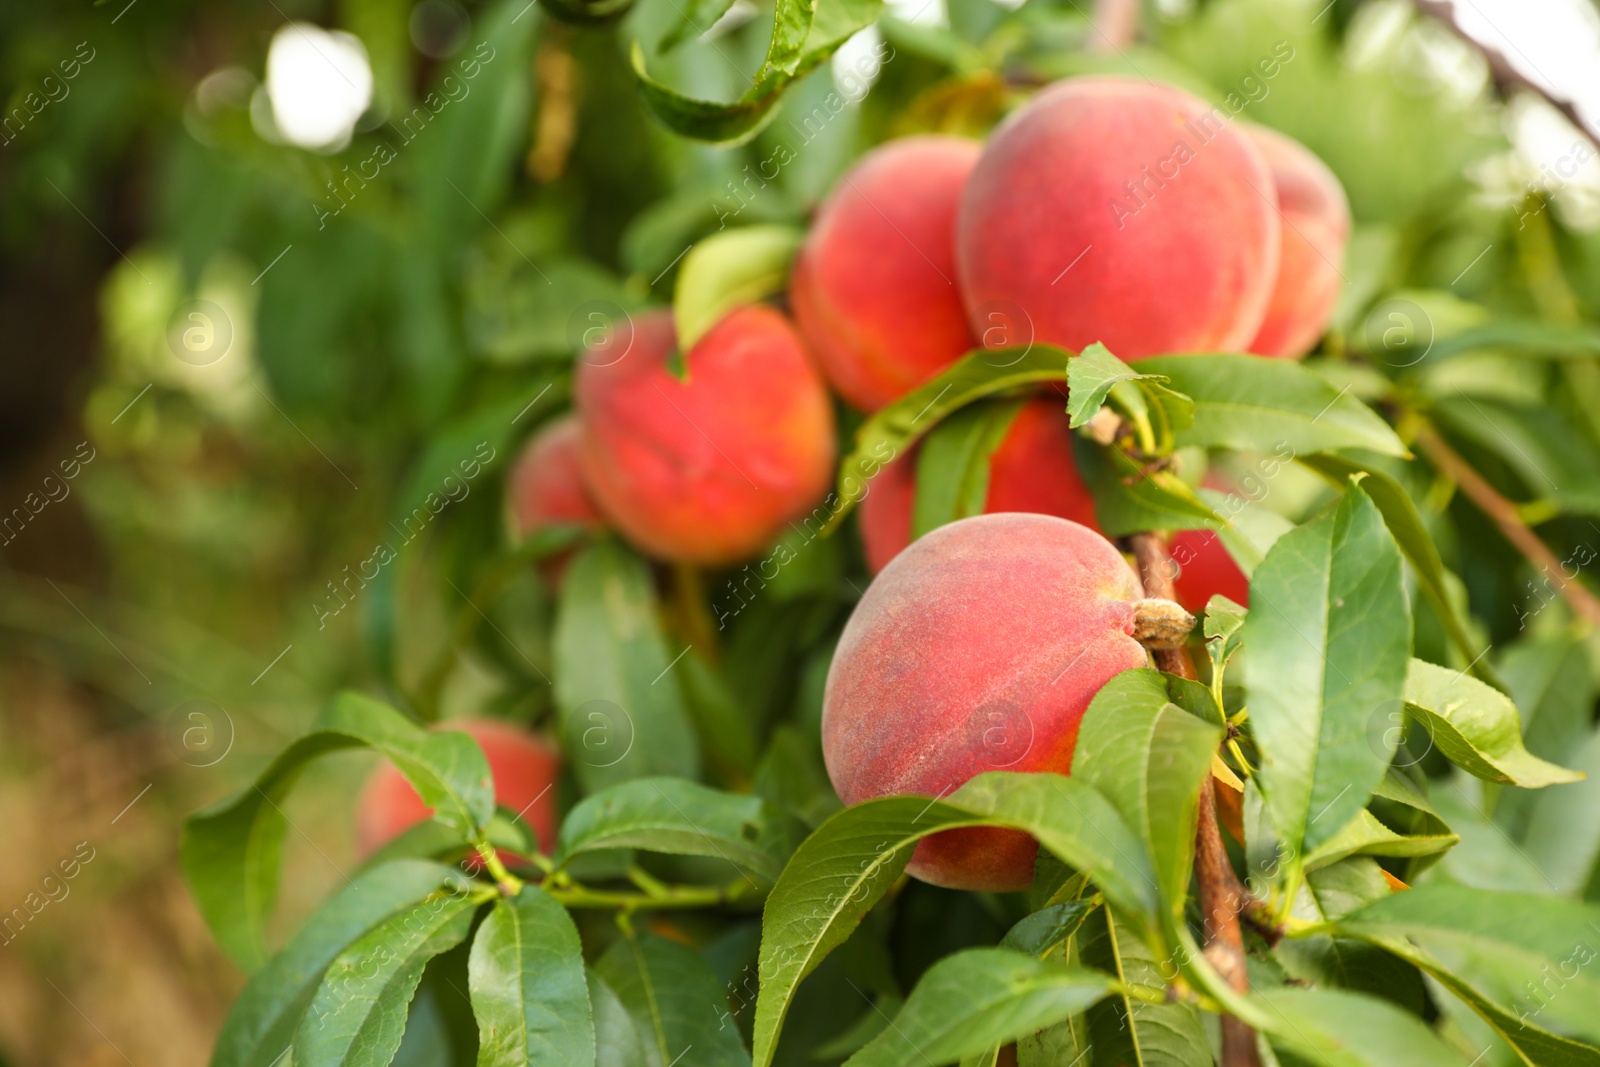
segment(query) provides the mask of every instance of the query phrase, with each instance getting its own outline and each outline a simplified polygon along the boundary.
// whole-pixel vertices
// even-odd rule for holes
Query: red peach
[[[1179,602],[1192,612],[1200,613],[1213,595],[1220,594],[1242,606],[1249,606],[1249,581],[1227,550],[1217,532],[1213,530],[1197,529],[1174,532],[1170,546],[1171,555],[1180,568],[1175,584]]]
[[[1248,350],[1263,355],[1298,358],[1310,351],[1324,332],[1339,297],[1344,251],[1351,227],[1349,204],[1339,180],[1319,158],[1298,142],[1272,129],[1247,125],[1242,127],[1265,159],[1272,173],[1282,222],[1279,270],[1266,317]]]
[[[1115,673],[1147,664],[1146,651],[1131,635],[1140,585],[1113,544],[1086,527],[1053,516],[1007,513],[972,517],[935,529],[898,555],[871,584],[843,631],[827,678],[821,734],[827,768],[837,792],[848,805],[896,794],[945,795],[977,774],[992,770],[1069,772],[1080,720],[1093,696]],[[1006,891],[1026,888],[1031,882],[1037,843],[1024,833],[995,827],[939,832],[920,843],[907,870],[924,881],[954,888]]]
[[[550,422],[527,442],[510,472],[507,491],[512,527],[519,539],[551,525],[569,524],[597,528],[604,527],[604,520],[583,479],[580,467],[581,428],[575,415],[566,415]]]
[[[982,150],[979,143],[960,137],[928,135],[895,140],[865,155],[843,178],[820,207],[792,273],[790,294],[795,317],[827,379],[846,400],[862,410],[873,411],[901,396],[975,347],[956,282],[954,227],[961,191]]]
[[[1098,532],[1093,497],[1081,478],[1075,462],[1069,420],[1061,400],[1047,394],[1024,404],[990,460],[985,513],[1024,512],[1052,515],[1078,523]],[[866,559],[872,574],[878,572],[910,542],[915,494],[916,452],[888,466],[874,480],[860,507],[860,522]]]
[[[558,750],[543,739],[509,723],[486,719],[449,723],[445,728],[461,730],[474,738],[483,750],[493,776],[496,802],[516,813],[537,833],[541,849],[553,848],[559,819],[554,788],[562,764]],[[387,761],[374,770],[363,789],[357,808],[356,835],[359,854],[367,856],[407,829],[428,819],[432,813],[402,774]]]
[[[729,313],[686,353],[687,382],[673,375],[666,364],[676,344],[672,318],[665,310],[635,319],[631,345],[622,357],[581,358],[575,377],[576,403],[583,425],[582,466],[589,487],[609,519],[637,546],[660,558],[708,565],[727,564],[757,553],[822,495],[831,481],[835,448],[833,411],[825,387],[788,319],[769,307],[754,304]]]
[[[1121,77],[1095,76],[1065,80],[1042,91],[996,130],[967,183],[957,223],[957,264],[973,327],[992,318],[995,308],[1031,323],[1033,339],[1077,351],[1098,340],[1125,360],[1163,353],[1242,349],[1255,335],[1264,317],[1277,271],[1280,223],[1272,199],[1271,176],[1258,151],[1222,112],[1175,88]]]

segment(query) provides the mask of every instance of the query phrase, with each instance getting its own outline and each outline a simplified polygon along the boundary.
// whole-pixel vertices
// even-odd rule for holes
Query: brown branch
[[[1575,578],[1565,580],[1561,562],[1520,516],[1515,504],[1502,495],[1430,426],[1422,423],[1416,437],[1416,443],[1434,466],[1459,486],[1463,493],[1494,522],[1501,532],[1536,568],[1559,581],[1558,590],[1566,598],[1576,614],[1600,629],[1600,601]]]
[[[1483,55],[1488,65],[1496,89],[1503,98],[1518,89],[1533,93],[1562,113],[1567,120],[1594,144],[1600,147],[1600,133],[1589,124],[1572,101],[1555,96],[1551,88],[1541,85],[1517,69],[1501,51],[1475,38],[1461,27],[1456,18],[1454,0],[1414,0],[1415,5],[1420,12],[1433,18],[1456,36]]]
[[[1229,861],[1219,825],[1213,781],[1209,775],[1200,790],[1197,821],[1195,867],[1196,885],[1205,931],[1204,957],[1236,992],[1249,993],[1249,983],[1240,917],[1251,898],[1241,885]],[[1163,535],[1148,532],[1133,535],[1130,540],[1146,596],[1174,600],[1176,569]],[[1230,1014],[1222,1017],[1222,1067],[1261,1067],[1256,1036],[1251,1028]],[[1159,669],[1191,680],[1197,677],[1187,647],[1154,650],[1153,654]]]

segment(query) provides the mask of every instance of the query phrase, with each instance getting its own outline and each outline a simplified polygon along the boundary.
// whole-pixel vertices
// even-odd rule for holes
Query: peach
[[[604,520],[583,479],[580,467],[581,430],[576,416],[566,415],[550,422],[527,442],[510,472],[507,490],[512,529],[520,538],[552,525],[571,524],[597,529],[604,526]]]
[[[727,564],[755,554],[826,491],[832,477],[835,448],[833,409],[824,385],[791,324],[782,314],[762,304],[733,310],[708,331],[686,355],[687,380],[680,380],[667,367],[676,343],[672,317],[664,310],[636,318],[631,341],[623,356],[581,357],[575,376],[576,405],[583,425],[581,466],[591,491],[609,520],[642,550],[664,559],[707,565]]]
[[[1147,664],[1145,649],[1133,638],[1134,602],[1140,597],[1138,579],[1112,544],[1089,528],[1054,516],[1005,512],[964,519],[933,530],[895,557],[870,586],[842,632],[826,683],[821,731],[830,780],[847,805],[895,794],[945,795],[978,773],[992,770],[1069,772],[1080,720],[1093,696],[1115,673]],[[1006,891],[1026,888],[1031,882],[1037,845],[1027,834],[997,827],[940,832],[920,842],[907,869],[923,881],[954,888]]]
[[[1200,613],[1213,595],[1220,594],[1242,606],[1249,606],[1249,581],[1227,550],[1217,532],[1213,530],[1196,529],[1175,532],[1171,539],[1170,552],[1179,569],[1175,583],[1178,601],[1191,611]]]
[[[509,723],[490,720],[472,720],[448,723],[445,728],[462,730],[479,742],[493,774],[496,802],[516,813],[537,833],[541,849],[553,848],[559,819],[554,788],[562,764],[558,750],[545,740]],[[407,829],[431,817],[432,813],[398,769],[386,761],[373,772],[363,789],[357,808],[356,836],[359,854],[368,855]]]
[[[827,379],[848,402],[863,410],[874,411],[907,392],[975,347],[957,285],[954,258],[954,228],[961,192],[982,148],[977,142],[953,136],[927,135],[895,140],[868,153],[841,180],[820,207],[792,273],[790,295],[796,319]]]
[[[1048,394],[1027,401],[990,459],[985,513],[1030,512],[1066,518],[1098,532],[1092,495],[1080,476],[1074,458],[1070,427],[1063,400]],[[910,541],[915,494],[916,452],[888,466],[874,480],[860,507],[860,521],[865,555],[872,574],[881,571]]]
[[[997,309],[1031,323],[1033,339],[1077,351],[1098,340],[1124,360],[1165,353],[1242,349],[1255,336],[1264,318],[1277,273],[1280,237],[1270,172],[1255,147],[1224,113],[1175,88],[1122,77],[1090,76],[1066,80],[1045,89],[996,128],[967,184],[957,222],[957,264],[973,328],[990,321]]]
[[[1272,173],[1281,221],[1280,260],[1276,282],[1264,321],[1247,350],[1263,355],[1298,358],[1310,351],[1325,331],[1339,296],[1344,252],[1351,226],[1349,205],[1342,186],[1331,170],[1305,146],[1281,133],[1262,127],[1248,125],[1241,127],[1265,159]]]

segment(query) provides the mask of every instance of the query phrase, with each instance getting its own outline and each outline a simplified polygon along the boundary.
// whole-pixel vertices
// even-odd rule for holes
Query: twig
[[[1596,145],[1600,147],[1600,133],[1588,123],[1572,101],[1555,96],[1551,88],[1541,85],[1518,70],[1501,51],[1475,38],[1464,30],[1456,19],[1454,0],[1414,0],[1415,5],[1420,12],[1435,19],[1456,36],[1481,53],[1488,64],[1496,88],[1502,97],[1508,96],[1513,89],[1521,89],[1537,95],[1559,111],[1583,134]]]
[[[1547,575],[1562,575],[1561,562],[1522,519],[1515,504],[1502,495],[1486,480],[1431,427],[1419,421],[1416,442],[1433,465],[1458,485],[1464,494],[1497,525],[1503,535],[1537,568]],[[1575,578],[1559,582],[1558,589],[1579,616],[1600,629],[1600,601]]]
[[[1209,775],[1200,790],[1197,821],[1195,866],[1196,884],[1205,932],[1204,956],[1230,986],[1242,995],[1250,990],[1240,917],[1250,899],[1235,875],[1225,849],[1218,820],[1213,781]],[[1146,597],[1174,599],[1176,570],[1163,535],[1147,532],[1133,535],[1130,539]],[[1248,1025],[1229,1014],[1222,1017],[1222,1067],[1260,1067],[1256,1035]],[[1187,647],[1153,650],[1159,669],[1192,680],[1197,678]]]

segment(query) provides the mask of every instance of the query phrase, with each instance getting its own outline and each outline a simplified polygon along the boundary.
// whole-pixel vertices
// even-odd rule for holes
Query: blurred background
[[[273,0],[265,5],[174,0],[76,1],[0,8],[0,857],[0,1061],[17,1064],[200,1064],[242,979],[209,939],[176,869],[181,817],[245,784],[343,686],[382,694],[428,718],[473,712],[534,719],[547,704],[548,594],[530,577],[503,586],[462,646],[463,593],[509,551],[500,483],[520,440],[566,405],[572,355],[591,307],[635,308],[669,301],[676,265],[691,242],[727,224],[801,220],[865,146],[917,129],[983,133],[1028,86],[1081,70],[1129,70],[1188,86],[1205,98],[1246,97],[1249,118],[1287,130],[1323,156],[1348,188],[1356,219],[1343,303],[1323,354],[1367,353],[1364,372],[1398,376],[1438,340],[1500,318],[1578,325],[1600,317],[1600,18],[1589,0],[1438,0],[1162,0],[1145,6],[1138,45],[1101,50],[1091,0],[906,0],[791,91],[775,121],[745,147],[707,147],[670,135],[643,110],[628,62],[630,43],[647,42],[652,73],[687,93],[731,100],[761,64],[771,7],[739,0],[701,25],[709,6],[642,0],[619,18],[577,26],[526,0]],[[1560,555],[1600,539],[1600,376],[1592,359],[1521,364],[1487,343],[1424,382],[1457,445],[1537,522]],[[1510,681],[1588,734],[1596,690],[1593,651],[1554,596],[1539,596],[1487,519],[1427,482],[1414,485],[1436,530],[1472,615]],[[354,861],[351,803],[368,764],[350,755],[315,765],[293,803],[281,925],[291,930]],[[448,467],[483,441],[496,459],[413,538],[396,531]],[[1491,865],[1485,878],[1517,881],[1519,861],[1492,835],[1444,863]],[[1273,489],[1290,514],[1316,504],[1311,476]],[[384,540],[402,547],[377,579],[349,582]],[[1286,41],[1293,56],[1268,77],[1257,64]],[[1450,820],[1471,847],[1471,812]],[[1554,731],[1534,750],[1570,744]],[[1436,663],[1454,655],[1434,633]]]

